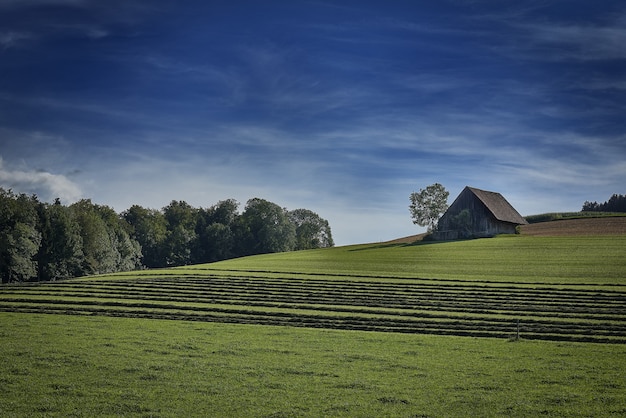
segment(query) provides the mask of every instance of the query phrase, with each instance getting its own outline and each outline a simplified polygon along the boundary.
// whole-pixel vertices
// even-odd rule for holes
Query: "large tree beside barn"
[[[414,224],[427,227],[429,233],[434,231],[437,225],[438,220],[448,207],[447,202],[450,193],[439,183],[435,183],[417,192],[413,192],[409,197],[410,203],[409,210]]]

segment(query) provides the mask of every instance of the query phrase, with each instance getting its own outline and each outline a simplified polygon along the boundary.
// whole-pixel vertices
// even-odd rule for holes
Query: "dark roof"
[[[497,220],[517,224],[526,224],[528,223],[510,204],[500,193],[485,191],[467,186],[466,188],[474,194],[486,207],[494,216]]]

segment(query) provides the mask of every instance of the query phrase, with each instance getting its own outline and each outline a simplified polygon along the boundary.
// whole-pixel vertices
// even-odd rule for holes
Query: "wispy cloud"
[[[544,53],[542,58],[548,60],[568,60],[581,61],[604,60],[622,59],[626,58],[626,50],[624,46],[626,42],[626,29],[622,26],[591,26],[530,23],[517,26],[525,32],[526,39],[540,52]]]
[[[30,193],[35,194],[46,201],[50,201],[55,198],[59,198],[64,202],[71,203],[81,198],[82,193],[78,185],[66,176],[62,174],[56,174],[40,170],[21,170],[7,167],[0,156],[0,185],[5,188],[14,190],[21,193]]]
[[[472,21],[487,21],[499,26],[507,28],[509,36],[491,39],[492,49],[516,58],[537,61],[558,62],[562,61],[575,62],[586,62],[602,60],[620,60],[626,58],[626,50],[622,47],[626,41],[626,29],[624,25],[626,18],[625,10],[611,12],[617,3],[612,4],[600,13],[594,9],[593,18],[576,20],[568,19],[568,13],[551,13],[547,10],[551,4],[544,2],[538,2],[533,7],[511,14],[509,10],[471,16]],[[578,9],[573,5],[573,10]],[[561,7],[567,7],[564,3]]]
[[[626,175],[623,157],[626,153],[622,114],[625,85],[620,70],[626,42],[623,13],[610,13],[595,4],[593,19],[583,19],[578,11],[557,9],[554,2],[533,1],[518,5],[489,1],[403,2],[397,3],[369,2],[353,7],[323,1],[250,3],[245,11],[231,2],[193,2],[183,5],[142,0],[0,0],[0,52],[6,79],[0,92],[0,110],[4,117],[0,131],[2,185],[68,199],[81,194],[122,211],[134,203],[158,208],[177,198],[197,206],[210,205],[221,199],[263,197],[290,208],[308,207],[331,221],[338,244],[396,237],[414,231],[407,209],[409,194],[417,188],[439,181],[456,194],[467,184],[504,193],[525,214],[554,209],[575,209],[586,199],[602,200],[619,190]],[[33,54],[22,53],[26,45]]]
[[[20,46],[23,42],[28,40],[32,38],[32,34],[25,32],[7,31],[9,32],[0,33],[0,49],[7,49],[16,47]]]

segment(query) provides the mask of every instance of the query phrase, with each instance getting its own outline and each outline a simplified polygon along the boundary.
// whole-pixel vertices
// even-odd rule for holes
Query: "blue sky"
[[[580,209],[585,200],[605,201],[614,193],[623,194],[626,175],[626,6],[622,1],[444,1],[282,1],[0,0],[0,185],[50,201],[59,196],[66,205],[84,197],[122,212],[133,204],[159,209],[175,198],[203,208],[232,197],[243,204],[257,196],[291,209],[308,208],[329,220],[337,245],[388,240],[425,230],[412,224],[408,210],[410,193],[438,181],[451,192],[450,203],[466,185],[502,193],[522,215]]]

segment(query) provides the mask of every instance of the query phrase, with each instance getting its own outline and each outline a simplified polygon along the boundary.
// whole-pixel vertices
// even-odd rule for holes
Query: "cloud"
[[[7,49],[19,46],[22,42],[27,40],[33,37],[28,33],[24,32],[8,31],[10,32],[0,33],[0,49]]]
[[[155,2],[114,0],[103,2],[92,0],[0,0],[0,26],[4,32],[0,32],[0,50],[19,46],[27,40],[32,44],[43,44],[66,39],[88,39],[95,42],[115,35],[119,37],[133,37],[140,33],[142,23],[152,15],[159,12],[159,8]]]
[[[608,26],[604,27],[592,26],[560,25],[546,24],[526,24],[521,27],[527,32],[529,38],[535,45],[549,47],[551,60],[574,60],[581,61],[615,59],[626,59],[626,51],[623,46],[626,42],[626,29],[622,27],[616,27]],[[560,48],[556,52],[552,47]]]
[[[82,193],[78,185],[64,175],[51,173],[46,171],[20,170],[13,169],[6,167],[0,156],[0,186],[11,189],[19,193],[35,194],[43,200],[48,201],[58,197],[64,202],[73,202],[81,198]]]
[[[492,49],[513,58],[534,61],[561,62],[574,62],[581,63],[608,60],[623,60],[626,56],[626,50],[622,47],[626,41],[626,29],[624,25],[626,14],[622,11],[611,12],[609,6],[604,10],[595,10],[595,13],[589,12],[589,18],[576,21],[567,13],[552,14],[547,10],[540,11],[528,9],[514,16],[505,11],[473,16],[476,21],[493,22],[495,26],[507,27],[508,36],[491,40]],[[550,6],[538,2],[539,9]]]

